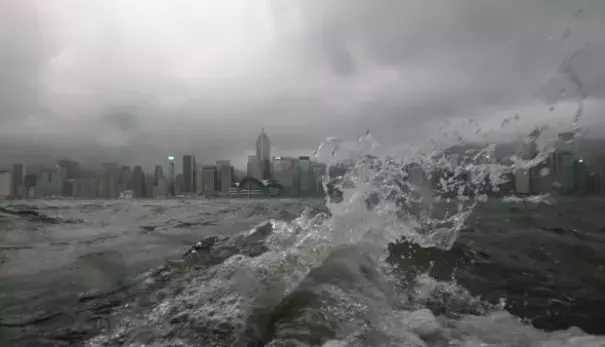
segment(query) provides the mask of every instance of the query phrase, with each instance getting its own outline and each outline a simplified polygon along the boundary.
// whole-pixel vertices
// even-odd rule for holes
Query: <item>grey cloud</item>
[[[34,7],[26,2],[9,1],[0,4],[0,124],[4,123],[3,120],[17,118],[29,113],[39,111],[38,97],[40,90],[43,86],[38,83],[38,75],[44,67],[44,63],[52,53],[52,43],[48,37],[43,37],[47,24]]]
[[[0,69],[3,76],[0,93],[0,120],[15,120],[53,118],[43,126],[59,128],[50,136],[69,138],[69,144],[89,142],[80,148],[99,148],[97,152],[118,153],[122,160],[152,161],[154,153],[194,152],[210,161],[217,157],[239,157],[253,145],[253,139],[262,125],[267,129],[278,147],[284,150],[312,149],[323,136],[355,137],[369,127],[382,143],[427,136],[418,132],[426,122],[467,114],[476,118],[483,109],[509,109],[530,103],[552,103],[575,99],[573,78],[579,78],[588,98],[605,98],[605,73],[602,65],[605,42],[605,3],[592,0],[431,1],[349,0],[271,0],[266,14],[262,6],[235,0],[225,2],[223,13],[239,12],[237,6],[248,5],[244,12],[264,14],[270,16],[239,29],[242,39],[225,26],[225,32],[214,32],[221,24],[203,16],[200,3],[191,1],[160,3],[137,8],[116,0],[89,0],[90,8],[70,0],[62,0],[63,8],[22,6],[17,19],[1,24],[0,52],[9,52]],[[268,18],[273,36],[260,33]],[[258,29],[258,39],[246,32]],[[571,70],[560,69],[566,59]]]

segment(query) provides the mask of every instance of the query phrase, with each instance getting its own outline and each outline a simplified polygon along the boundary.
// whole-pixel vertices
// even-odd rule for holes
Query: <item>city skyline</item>
[[[218,160],[211,165],[196,162],[196,157],[190,154],[183,155],[180,162],[182,169],[180,173],[176,171],[179,163],[175,155],[168,156],[165,163],[155,164],[153,171],[145,171],[141,165],[129,166],[114,162],[102,162],[99,169],[93,170],[84,168],[76,161],[69,159],[61,159],[49,167],[40,167],[28,170],[21,164],[14,164],[11,171],[0,171],[0,197],[17,199],[24,198],[39,198],[57,196],[80,198],[100,198],[113,199],[126,197],[133,198],[164,198],[184,195],[193,196],[237,196],[241,193],[256,196],[269,194],[269,196],[309,196],[321,194],[320,177],[326,169],[314,169],[308,156],[295,158],[271,157],[271,142],[263,127],[256,139],[256,155],[248,157],[248,171],[244,172],[234,169],[230,160]],[[292,164],[287,168],[279,164],[290,159]],[[167,176],[164,172],[164,164],[167,164]],[[239,182],[244,182],[245,189],[240,187]]]
[[[547,125],[557,132],[579,125],[591,137],[605,136],[605,66],[605,30],[601,22],[605,9],[601,2],[591,0],[530,2],[520,0],[499,4],[468,0],[455,4],[442,0],[437,7],[422,1],[386,2],[355,0],[348,2],[297,1],[268,3],[233,0],[227,2],[165,1],[152,5],[145,1],[93,0],[90,6],[76,6],[76,0],[58,0],[62,6],[32,0],[6,1],[0,12],[1,30],[11,34],[0,39],[0,50],[8,55],[0,67],[3,78],[0,90],[0,158],[5,169],[15,162],[31,163],[68,157],[87,166],[101,161],[142,164],[147,171],[162,156],[192,154],[202,163],[228,159],[241,169],[249,153],[244,151],[261,126],[266,128],[284,156],[306,155],[325,137],[352,139],[369,127],[377,140],[385,145],[403,142],[422,144],[439,135],[444,122],[449,124],[446,130],[459,133],[465,140],[507,141],[537,126]],[[580,101],[582,105],[581,117],[575,118]]]

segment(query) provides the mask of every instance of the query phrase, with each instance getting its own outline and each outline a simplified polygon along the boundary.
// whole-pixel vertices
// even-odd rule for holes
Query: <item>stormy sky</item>
[[[593,136],[605,135],[605,2],[596,0],[184,0],[9,0],[0,2],[0,163],[70,158],[89,163],[116,160],[128,165],[162,163],[168,154],[195,154],[200,162],[226,158],[240,165],[253,147],[256,136],[263,126],[272,140],[276,154],[302,154],[310,152],[324,136],[355,138],[369,129],[381,144],[424,141],[448,127],[468,137],[507,138],[543,125],[571,128],[580,98],[585,100],[580,124]]]

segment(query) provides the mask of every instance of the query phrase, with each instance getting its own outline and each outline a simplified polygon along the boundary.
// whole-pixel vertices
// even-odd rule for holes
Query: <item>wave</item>
[[[82,223],[83,220],[75,218],[65,218],[58,216],[51,216],[41,212],[37,211],[35,206],[25,205],[17,205],[13,206],[5,207],[0,205],[0,213],[8,215],[17,217],[30,222],[36,222],[46,224],[59,224],[63,223],[68,224],[75,224]]]
[[[605,338],[587,334],[578,328],[549,332],[538,329],[507,311],[505,302],[491,303],[474,296],[450,275],[462,265],[485,260],[490,255],[474,253],[455,244],[461,234],[467,231],[467,222],[473,211],[485,201],[487,192],[495,188],[495,183],[484,185],[485,178],[504,168],[477,162],[476,157],[465,165],[471,173],[470,182],[445,159],[416,153],[400,159],[375,156],[376,142],[368,134],[352,145],[331,138],[321,145],[315,155],[328,164],[334,164],[342,152],[356,163],[338,184],[343,198],[339,203],[327,201],[328,212],[308,210],[292,221],[269,220],[246,232],[230,237],[217,236],[203,239],[186,252],[182,258],[143,276],[137,299],[120,311],[120,325],[87,341],[88,346],[122,345],[127,346],[291,346],[472,346],[483,345],[506,346],[535,345],[562,346],[596,346],[605,344]],[[444,188],[446,192],[458,192],[452,197],[435,196],[414,174],[417,167],[426,171],[442,168],[452,169]],[[253,208],[248,214],[252,216],[267,212]]]

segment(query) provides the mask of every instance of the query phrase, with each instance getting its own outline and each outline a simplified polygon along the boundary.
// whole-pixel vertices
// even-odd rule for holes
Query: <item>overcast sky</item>
[[[0,162],[62,157],[91,161],[118,160],[127,165],[162,163],[167,155],[191,153],[205,161],[227,158],[240,165],[253,147],[256,136],[263,126],[272,140],[275,154],[301,154],[311,151],[326,135],[353,139],[369,128],[380,143],[420,142],[439,135],[439,128],[456,126],[470,138],[482,131],[471,131],[464,119],[474,118],[474,126],[500,136],[513,136],[540,124],[571,127],[579,97],[588,98],[581,122],[594,135],[605,134],[605,1],[599,0],[160,0],[7,0],[0,2]],[[512,116],[515,126],[501,126]]]

